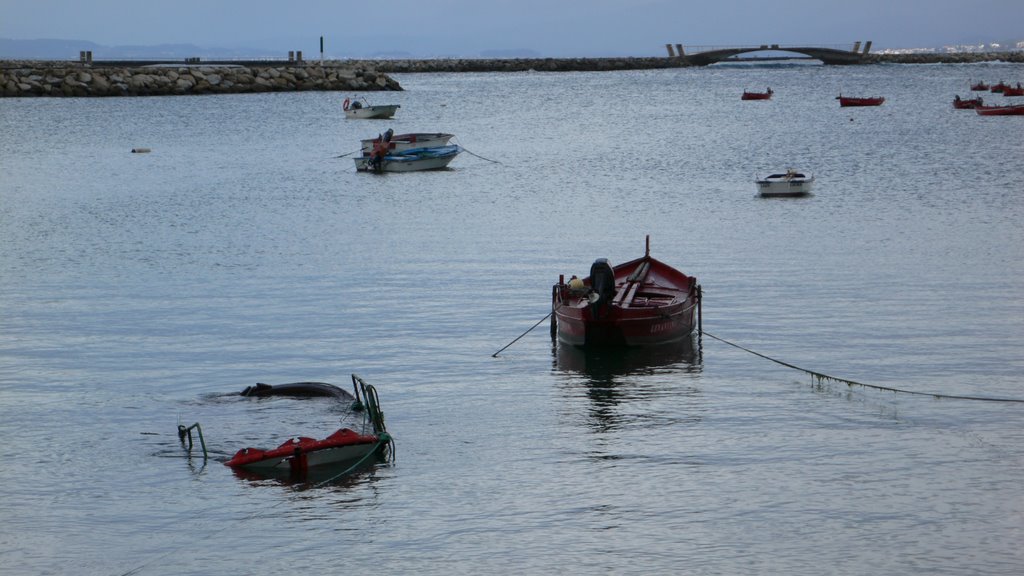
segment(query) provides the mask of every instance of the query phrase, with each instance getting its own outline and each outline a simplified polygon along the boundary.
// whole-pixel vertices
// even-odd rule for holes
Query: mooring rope
[[[489,162],[498,164],[502,164],[501,162],[487,158],[486,158],[475,153],[460,144],[460,148],[465,152],[473,156]]]
[[[362,148],[361,148],[351,152],[337,156],[333,157],[336,159],[343,158],[351,155],[362,150]]]
[[[549,318],[561,305],[561,304],[557,307],[553,308],[551,312],[550,312],[538,321],[526,331],[517,337],[509,343],[494,353],[493,352],[492,357],[496,357],[503,351],[540,325],[543,321]]]
[[[731,346],[780,365],[806,373],[819,380],[826,380],[844,383],[850,386],[859,386],[877,390],[914,395],[929,396],[939,399],[950,399],[1015,403],[1024,403],[1024,399],[954,395],[906,390],[897,388],[864,383],[834,376],[811,370],[777,359],[727,340],[703,330],[702,335],[709,337]]]

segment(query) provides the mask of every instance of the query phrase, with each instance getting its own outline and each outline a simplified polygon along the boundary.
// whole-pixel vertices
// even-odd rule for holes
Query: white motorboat
[[[444,169],[463,149],[456,145],[447,146],[426,148],[415,148],[396,153],[391,153],[384,155],[373,155],[354,158],[357,171],[390,172],[405,172]]]
[[[362,154],[368,157],[373,151],[375,146],[384,142],[388,142],[388,153],[394,153],[401,152],[416,148],[430,148],[447,146],[449,141],[455,136],[447,133],[411,133],[392,135],[386,133],[375,138],[361,140]]]
[[[783,173],[771,174],[763,178],[756,178],[755,180],[760,196],[764,197],[803,196],[810,194],[815,177],[811,174],[790,169]]]
[[[353,100],[346,98],[343,103],[343,109],[347,118],[354,119],[385,119],[392,118],[400,105],[370,105],[363,100]]]

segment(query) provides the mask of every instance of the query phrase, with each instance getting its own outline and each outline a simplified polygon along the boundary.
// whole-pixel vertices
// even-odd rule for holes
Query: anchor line
[[[359,152],[362,150],[361,148],[345,154],[333,157],[336,159],[343,158],[351,155],[357,152]]]
[[[706,336],[738,349],[778,364],[810,375],[820,380],[827,380],[844,383],[850,386],[858,386],[883,391],[913,395],[928,396],[939,399],[948,399],[1012,403],[1024,403],[1024,399],[958,395],[954,395],[906,390],[897,388],[865,383],[834,376],[811,370],[777,359],[717,336],[706,331],[702,331],[702,335]]]
[[[499,164],[503,164],[499,161],[494,160],[486,158],[473,152],[460,144],[461,150],[473,156],[489,162]]]

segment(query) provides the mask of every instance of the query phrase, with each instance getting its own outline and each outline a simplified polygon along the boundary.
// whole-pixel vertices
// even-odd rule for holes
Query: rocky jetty
[[[278,66],[206,65],[167,65],[134,67],[72,64],[68,63],[7,63],[0,67],[0,95],[10,97],[45,96],[84,97],[215,94],[295,91],[363,91],[402,90],[398,82],[383,73],[366,67],[303,65]]]
[[[401,84],[387,75],[405,73],[606,71],[675,68],[693,66],[688,56],[664,57],[457,59],[334,60],[321,63],[293,62],[278,64],[263,62],[229,63],[152,63],[148,65],[119,63],[29,62],[0,62],[0,96],[14,97],[35,96],[68,96],[72,97],[207,94],[296,91],[365,91],[402,90]],[[963,53],[864,54],[860,64],[931,64],[935,63],[1024,62],[1024,51]]]
[[[1024,63],[1024,51],[1002,51],[1000,52],[981,52],[943,53],[869,54],[864,57],[864,64],[886,63],[899,64],[948,64],[963,63],[1000,62]]]

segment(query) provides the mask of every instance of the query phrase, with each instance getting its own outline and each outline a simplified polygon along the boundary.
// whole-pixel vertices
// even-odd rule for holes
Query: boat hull
[[[553,317],[558,340],[569,345],[585,347],[634,347],[656,345],[680,340],[691,335],[699,326],[700,288],[697,280],[649,256],[649,252],[644,257],[609,268],[614,280],[614,293],[603,299],[595,301],[595,280],[590,277],[584,278],[576,288],[561,281],[553,287]]]
[[[814,181],[813,175],[808,177],[803,175],[792,177],[785,175],[773,175],[755,181],[759,195],[762,197],[797,197],[810,195],[812,190]]]
[[[696,327],[696,305],[692,303],[681,303],[676,306],[660,308],[656,310],[635,312],[612,308],[603,316],[597,317],[586,308],[563,307],[557,311],[558,339],[563,343],[581,347],[618,346],[632,347],[649,346],[683,340],[692,334]]]
[[[845,97],[839,96],[838,99],[841,107],[858,107],[879,106],[883,104],[885,100],[884,97],[863,98]]]
[[[261,472],[288,471],[293,473],[304,472],[309,468],[353,460],[364,457],[380,447],[380,438],[376,435],[367,435],[359,434],[349,429],[341,429],[322,440],[303,437],[289,440],[274,449],[266,450],[247,448],[238,451],[233,458],[225,463],[229,467]]]
[[[979,106],[983,105],[982,98],[976,98],[974,99],[961,99],[953,101],[953,107],[956,109],[973,109]]]
[[[393,117],[400,105],[373,105],[371,106],[365,106],[358,108],[350,107],[344,111],[347,119],[387,119]]]
[[[996,106],[979,106],[975,107],[975,111],[978,115],[987,116],[1023,115],[1024,115],[1024,104],[1020,105]]]
[[[397,154],[384,156],[379,165],[375,165],[373,157],[367,156],[354,158],[356,171],[394,172],[404,172],[434,170],[444,169],[461,152],[461,148],[457,146],[447,146],[438,148],[420,148],[408,150]]]
[[[744,92],[741,97],[741,100],[769,100],[772,96],[771,92],[764,93],[760,93]]]

